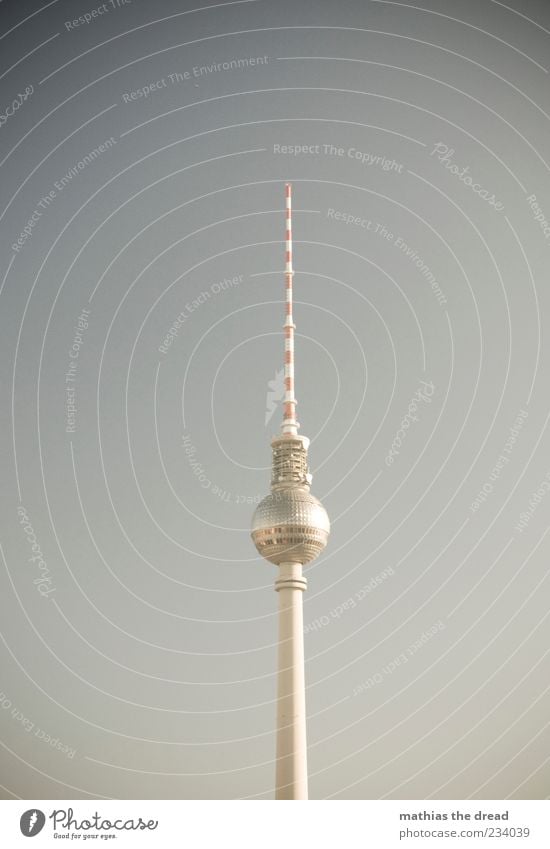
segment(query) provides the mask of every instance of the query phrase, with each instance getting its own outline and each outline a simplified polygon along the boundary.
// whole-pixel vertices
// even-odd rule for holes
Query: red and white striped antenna
[[[294,335],[295,325],[293,321],[293,283],[292,250],[292,187],[290,183],[285,183],[286,218],[285,253],[286,309],[286,315],[284,327],[285,344],[284,375],[285,394],[284,399],[284,410],[282,426],[282,434],[297,435],[299,424],[296,419],[296,413],[295,408],[297,403],[294,392]]]

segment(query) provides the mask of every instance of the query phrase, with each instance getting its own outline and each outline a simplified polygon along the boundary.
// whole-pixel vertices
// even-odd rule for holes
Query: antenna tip
[[[285,193],[287,197],[291,195],[292,185],[291,183],[286,183],[285,186]]]

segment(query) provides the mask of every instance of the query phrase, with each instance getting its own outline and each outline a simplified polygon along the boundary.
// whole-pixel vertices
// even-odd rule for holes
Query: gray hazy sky
[[[421,8],[398,2],[251,0],[206,5],[170,0],[106,4],[4,0],[0,7],[0,293],[2,455],[0,749],[1,798],[273,798],[276,631],[275,569],[257,556],[248,535],[254,504],[269,491],[270,437],[279,428],[282,355],[284,180],[293,181],[297,396],[302,432],[309,437],[313,492],[324,502],[333,523],[329,547],[306,572],[305,633],[310,789],[311,798],[545,798],[548,794],[548,532],[550,472],[547,268],[550,255],[549,133],[550,7],[542,2],[425,0]]]

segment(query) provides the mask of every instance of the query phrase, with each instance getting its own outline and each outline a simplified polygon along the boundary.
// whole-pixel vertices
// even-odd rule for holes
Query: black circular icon
[[[20,829],[23,835],[30,837],[36,836],[43,828],[45,824],[45,815],[41,810],[35,809],[29,809],[20,817]]]

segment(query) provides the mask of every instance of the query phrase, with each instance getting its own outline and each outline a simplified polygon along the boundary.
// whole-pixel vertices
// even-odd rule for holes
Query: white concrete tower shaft
[[[308,800],[306,718],[303,619],[303,593],[307,586],[307,581],[302,575],[302,563],[284,562],[279,565],[279,574],[274,585],[279,597],[278,685],[277,690],[276,799]]]

